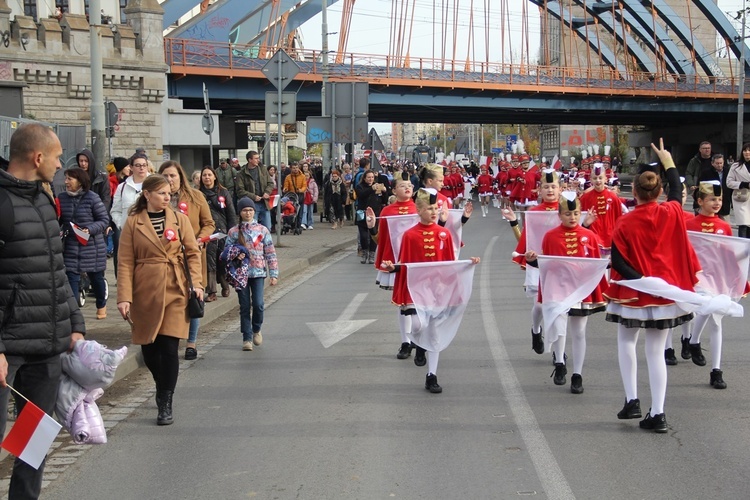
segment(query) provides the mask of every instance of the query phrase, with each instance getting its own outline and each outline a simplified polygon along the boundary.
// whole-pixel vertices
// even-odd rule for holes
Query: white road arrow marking
[[[321,322],[307,323],[308,326],[319,340],[325,349],[344,339],[353,333],[367,326],[376,320],[375,319],[359,320],[352,320],[357,310],[367,296],[367,293],[360,293],[355,296],[340,315],[336,321],[332,322]]]

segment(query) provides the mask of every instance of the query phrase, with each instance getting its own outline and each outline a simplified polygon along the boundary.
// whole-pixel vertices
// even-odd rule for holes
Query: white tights
[[[667,370],[663,351],[666,338],[670,330],[645,329],[645,348],[649,377],[649,382],[651,394],[651,415],[656,415],[664,412],[664,405],[667,383]],[[636,328],[628,328],[621,324],[618,327],[618,357],[620,370],[627,401],[638,398],[637,391],[637,369],[636,346],[640,329]]]
[[[567,329],[570,333],[572,342],[573,368],[573,373],[581,375],[586,352],[586,335],[585,337],[588,316],[562,316],[563,320],[567,319]],[[565,329],[552,344],[552,350],[555,355],[556,362],[565,364],[564,355],[565,351],[566,339]]]
[[[540,302],[539,303],[535,297],[533,306],[531,311],[532,329],[533,333],[540,333],[542,328],[543,315],[542,312],[542,306]]]
[[[412,325],[412,315],[404,315],[399,312],[399,323],[401,339],[402,343],[410,342],[407,334],[411,333]]]
[[[681,339],[689,339],[691,336],[691,328],[692,322],[685,322],[680,326],[681,330]],[[664,350],[668,349],[673,348],[672,337],[673,332],[675,328],[670,329],[665,341]]]
[[[428,374],[434,374],[436,375],[440,353],[436,351],[426,351],[426,355],[428,368]]]
[[[721,317],[717,320],[714,315],[700,315],[696,314],[693,324],[693,331],[690,340],[691,345],[700,343],[701,335],[706,326],[710,329],[710,350],[712,362],[712,368],[720,369],[723,338],[722,331]]]

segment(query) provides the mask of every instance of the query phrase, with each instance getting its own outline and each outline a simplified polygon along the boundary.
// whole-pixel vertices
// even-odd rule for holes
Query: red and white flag
[[[524,229],[526,236],[526,251],[532,250],[540,254],[542,247],[542,242],[545,235],[548,231],[557,227],[561,224],[557,211],[528,211],[524,212]]]
[[[551,168],[557,171],[560,171],[562,167],[562,163],[558,156],[559,155],[555,155],[550,164]]]
[[[466,308],[470,300],[475,266],[468,260],[404,264],[407,268],[407,286],[418,315],[412,319],[412,332],[408,334],[410,340],[426,350],[436,352],[444,350],[451,342],[455,336],[461,323]]]
[[[279,201],[280,195],[276,194],[274,195],[270,195],[270,196],[266,201],[268,209],[270,210],[276,207],[277,206]]]
[[[419,221],[419,216],[416,214],[409,214],[407,215],[402,215],[386,216],[384,217],[388,225],[388,232],[394,257],[394,262],[398,262],[403,234],[409,229],[415,226]]]
[[[575,257],[547,256],[539,255],[538,260],[540,280],[542,292],[542,310],[544,322],[545,344],[549,345],[557,340],[558,336],[566,334],[565,329],[567,322],[566,313],[574,306],[590,295],[601,281],[605,274],[610,259]]]
[[[688,237],[699,259],[703,272],[698,274],[699,282],[695,287],[696,291],[705,293],[713,296],[722,294],[727,295],[734,301],[738,301],[744,295],[748,276],[748,270],[750,263],[750,240],[741,238],[688,231]]]
[[[461,246],[462,230],[463,226],[461,222],[463,211],[462,209],[449,209],[449,215],[444,227],[450,231],[453,242],[455,259],[458,259]]]
[[[222,232],[217,232],[207,236],[206,236],[199,238],[199,242],[206,243],[212,241],[216,241],[227,237],[227,234],[226,234]]]
[[[45,457],[61,428],[60,424],[31,402],[27,401],[12,428],[0,446],[32,467],[38,469]]]
[[[74,234],[81,245],[86,246],[90,237],[89,233],[84,231],[81,227],[72,222],[69,224],[71,224]]]

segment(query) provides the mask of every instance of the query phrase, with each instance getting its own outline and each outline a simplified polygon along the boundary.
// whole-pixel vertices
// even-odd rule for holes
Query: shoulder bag
[[[187,309],[188,315],[191,319],[202,318],[204,315],[205,302],[198,297],[193,285],[185,249],[182,239],[180,229],[178,224],[178,232],[180,239],[180,244],[183,255],[183,262],[185,269],[189,287],[189,291]]]

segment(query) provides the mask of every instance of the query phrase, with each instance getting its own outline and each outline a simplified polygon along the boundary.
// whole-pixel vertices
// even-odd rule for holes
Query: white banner
[[[688,231],[688,236],[704,271],[698,274],[699,282],[696,286],[696,290],[712,296],[723,294],[738,302],[745,292],[750,262],[750,239]]]
[[[542,309],[544,321],[545,343],[550,344],[556,340],[559,335],[564,335],[566,331],[557,331],[553,326],[557,317],[566,315],[570,308],[590,295],[603,278],[610,260],[606,259],[575,257],[547,256],[539,255],[538,261],[542,294]],[[568,321],[556,323],[566,325]]]
[[[557,211],[547,211],[537,210],[535,211],[528,211],[522,212],[524,215],[524,228],[526,236],[526,250],[532,250],[541,255],[542,243],[545,234],[550,230],[560,226],[561,222]],[[587,212],[581,212],[580,222],[585,219]]]
[[[461,248],[462,228],[461,220],[463,215],[463,209],[449,209],[449,215],[444,227],[450,231],[453,242],[455,258],[458,260]]]
[[[402,238],[404,233],[419,222],[419,216],[416,214],[410,214],[406,215],[400,215],[383,217],[386,221],[388,225],[388,233],[390,238],[390,242],[394,256],[394,262],[398,262]]]
[[[417,313],[412,322],[412,331],[408,336],[414,343],[429,351],[439,352],[445,349],[451,342],[455,336],[461,323],[462,318],[471,296],[474,271],[475,267],[470,260],[404,264],[407,268],[407,285]]]

